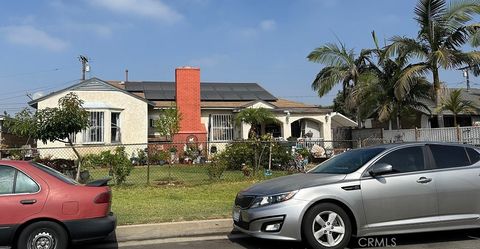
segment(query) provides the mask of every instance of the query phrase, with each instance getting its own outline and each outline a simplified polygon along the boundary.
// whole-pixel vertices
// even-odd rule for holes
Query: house
[[[409,115],[403,115],[401,119],[401,128],[439,128],[437,117],[436,106],[434,100],[429,99],[421,101],[429,108],[427,109],[419,107]],[[480,89],[476,88],[470,88],[469,90],[461,88],[462,98],[465,100],[471,101],[476,108],[470,113],[457,114],[457,122],[459,126],[472,126],[480,124]],[[366,119],[365,128],[380,128],[389,129],[389,124],[380,122],[375,118]],[[444,121],[444,127],[454,127],[454,122],[453,113],[448,110],[444,110],[442,113]],[[459,88],[447,88],[443,90],[443,95],[447,97],[452,90],[456,90]],[[396,121],[392,119],[392,129],[397,129]]]
[[[84,145],[107,144],[142,144],[153,143],[165,140],[154,129],[153,124],[161,109],[176,106],[182,115],[181,130],[174,138],[174,142],[184,143],[188,140],[194,139],[201,142],[223,142],[238,139],[246,139],[248,135],[249,125],[244,123],[238,125],[234,120],[235,114],[245,108],[257,108],[261,107],[269,109],[274,113],[279,123],[263,124],[257,129],[262,133],[270,133],[278,139],[286,139],[290,137],[308,137],[312,139],[332,140],[332,129],[339,127],[355,127],[356,123],[344,116],[329,109],[275,97],[257,83],[234,83],[200,82],[200,68],[182,67],[175,70],[175,82],[153,81],[106,81],[96,78],[92,78],[34,100],[28,103],[34,108],[41,109],[57,106],[58,100],[68,92],[75,92],[84,102],[83,107],[90,112],[90,126],[86,131],[74,136],[75,143]],[[38,142],[38,148],[65,146],[59,142],[44,144]]]

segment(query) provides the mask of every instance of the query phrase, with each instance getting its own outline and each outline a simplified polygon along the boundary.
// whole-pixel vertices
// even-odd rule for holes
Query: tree
[[[154,128],[159,132],[161,136],[165,136],[169,138],[169,140],[173,141],[173,136],[178,133],[181,127],[180,128],[180,123],[182,119],[182,115],[178,110],[178,109],[174,107],[169,107],[171,108],[163,109],[161,110],[158,119],[154,121]]]
[[[72,134],[76,134],[86,129],[89,125],[89,113],[82,108],[83,101],[74,93],[69,93],[58,100],[58,107],[41,109],[33,113],[27,109],[16,114],[13,118],[6,114],[5,125],[10,132],[19,136],[30,137],[34,139],[40,140],[44,143],[57,141],[68,144],[72,149],[77,157],[78,161],[76,180],[79,180],[81,168],[81,156],[73,144],[71,137]]]
[[[362,50],[358,57],[355,53],[353,49],[347,49],[345,45],[340,42],[340,46],[336,44],[329,43],[313,50],[307,57],[309,61],[323,64],[326,66],[321,69],[312,83],[312,89],[317,92],[320,97],[325,95],[337,84],[342,83],[344,98],[348,96],[350,90],[358,84],[360,76],[366,68],[366,61],[365,57],[369,54],[369,50]],[[356,110],[358,126],[361,127],[360,111]]]
[[[476,108],[473,104],[473,102],[468,100],[463,99],[461,90],[459,89],[455,89],[449,94],[448,98],[443,98],[441,104],[440,108],[436,109],[437,113],[439,113],[445,110],[449,110],[453,113],[454,121],[454,125],[456,128],[457,124],[457,115],[460,114],[472,113]]]
[[[352,90],[352,98],[349,99],[353,104],[362,106],[361,110],[371,110],[370,113],[362,114],[367,116],[376,113],[381,122],[389,121],[389,128],[391,124],[392,117],[396,117],[397,125],[398,130],[401,125],[400,119],[401,113],[417,108],[430,109],[423,103],[429,97],[431,85],[425,77],[415,74],[409,76],[409,88],[405,90],[399,81],[404,75],[409,73],[409,62],[410,54],[406,53],[400,54],[393,58],[390,57],[386,50],[379,47],[375,32],[371,32],[376,48],[370,50],[370,56],[365,58],[368,60],[368,69],[363,75],[359,85]],[[375,56],[377,60],[376,64],[371,57]]]
[[[265,108],[259,107],[261,108],[246,108],[242,110],[236,115],[235,119],[238,124],[245,123],[250,124],[249,135],[249,139],[255,138],[257,133],[256,134],[255,127],[264,123],[272,123],[277,122],[277,121],[274,114],[269,110]]]
[[[457,68],[464,65],[478,67],[480,60],[480,52],[475,51],[471,52],[464,52],[460,49],[469,42],[472,46],[480,45],[480,23],[470,23],[473,19],[475,15],[480,13],[480,1],[476,0],[453,1],[447,6],[446,0],[419,0],[415,9],[415,19],[419,25],[419,31],[416,39],[404,37],[396,36],[392,38],[392,44],[388,49],[390,53],[404,54],[407,53],[416,57],[420,62],[408,66],[403,76],[398,82],[402,87],[403,91],[407,92],[411,84],[411,79],[412,75],[424,75],[428,72],[432,73],[435,103],[437,108],[441,105],[441,83],[439,75],[440,68],[447,69]],[[443,119],[440,112],[438,115],[439,126],[443,128]]]

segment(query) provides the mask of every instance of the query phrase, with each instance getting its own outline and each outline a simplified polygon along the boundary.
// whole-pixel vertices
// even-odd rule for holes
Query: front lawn
[[[132,187],[113,187],[113,201],[112,210],[117,216],[119,225],[153,223],[162,222],[224,218],[229,217],[234,201],[237,192],[253,184],[256,181],[233,182],[222,182],[192,187],[160,187],[146,186],[142,187],[138,186]]]
[[[189,220],[224,218],[229,217],[237,192],[259,181],[287,174],[281,171],[273,172],[272,176],[265,177],[260,173],[256,178],[246,178],[240,170],[234,171],[225,171],[220,180],[212,180],[208,177],[206,165],[166,165],[160,166],[156,165],[150,167],[150,185],[147,185],[147,166],[135,167],[123,186],[112,186],[113,198],[112,210],[117,216],[119,225],[152,223]],[[101,168],[97,169],[90,169],[90,173],[93,179],[108,177],[108,169]]]

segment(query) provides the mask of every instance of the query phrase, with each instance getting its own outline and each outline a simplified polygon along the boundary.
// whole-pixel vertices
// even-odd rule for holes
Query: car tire
[[[352,235],[352,230],[350,218],[342,208],[332,203],[322,203],[314,206],[307,211],[304,217],[302,225],[302,229],[305,240],[312,248],[319,249],[338,249],[345,248],[348,244]]]
[[[42,246],[46,249],[66,249],[68,245],[68,235],[64,228],[60,225],[56,223],[47,221],[40,221],[29,225],[21,231],[17,241],[17,249],[36,249],[38,245]]]

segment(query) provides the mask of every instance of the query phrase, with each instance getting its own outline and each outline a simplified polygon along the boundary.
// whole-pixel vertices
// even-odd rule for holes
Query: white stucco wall
[[[90,111],[104,111],[104,143],[101,144],[110,144],[111,138],[111,112],[120,112],[120,120],[121,142],[123,144],[131,144],[148,143],[148,118],[148,104],[145,102],[127,94],[119,91],[72,91],[75,93],[85,102],[86,109]],[[47,107],[54,107],[58,106],[58,100],[67,94],[67,92],[59,94],[38,102],[38,109],[43,109]],[[65,147],[65,144],[58,142],[50,142],[45,144],[38,140],[37,146],[40,148]],[[105,104],[105,107],[92,108],[88,108],[90,103],[100,103]],[[77,141],[82,141],[82,134],[77,134]]]

